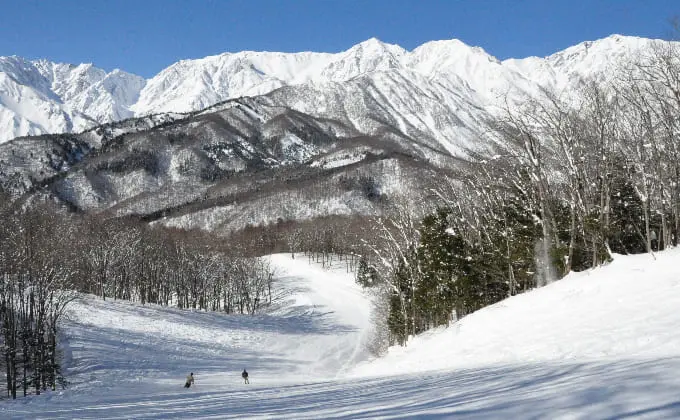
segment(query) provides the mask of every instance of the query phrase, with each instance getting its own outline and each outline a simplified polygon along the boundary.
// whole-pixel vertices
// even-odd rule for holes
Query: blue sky
[[[53,0],[0,0],[0,55],[17,55],[33,59],[40,58],[72,63],[89,62],[108,70],[118,68],[150,78],[163,68],[180,59],[201,57],[228,51],[252,50],[337,52],[348,48],[360,41],[373,37],[411,49],[429,40],[457,38],[471,45],[480,46],[497,58],[544,56],[582,41],[597,39],[615,33],[648,37],[667,37],[671,29],[669,19],[680,14],[680,0],[329,0]]]

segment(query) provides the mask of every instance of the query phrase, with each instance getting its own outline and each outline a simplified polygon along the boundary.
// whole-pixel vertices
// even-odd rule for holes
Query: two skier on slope
[[[187,376],[186,381],[184,387],[189,388],[193,383],[194,385],[195,378],[194,380],[193,372],[192,372]],[[245,368],[244,369],[241,375],[244,380],[245,385],[246,384],[250,384],[249,383],[248,373]]]

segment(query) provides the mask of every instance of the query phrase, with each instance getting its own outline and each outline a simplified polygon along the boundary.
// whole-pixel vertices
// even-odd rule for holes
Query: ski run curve
[[[63,390],[0,403],[0,419],[156,419],[289,418],[294,419],[353,418],[579,419],[680,418],[680,249],[650,255],[618,256],[605,267],[571,275],[549,286],[516,296],[477,312],[446,328],[435,329],[412,340],[406,348],[391,348],[387,356],[371,361],[365,345],[370,338],[370,299],[355,283],[342,260],[325,268],[303,256],[271,255],[280,302],[265,316],[231,316],[84,297],[72,305],[64,330],[65,370],[71,385]],[[181,387],[189,370],[195,373],[196,385],[188,390]],[[244,386],[238,373],[247,367],[252,383]]]

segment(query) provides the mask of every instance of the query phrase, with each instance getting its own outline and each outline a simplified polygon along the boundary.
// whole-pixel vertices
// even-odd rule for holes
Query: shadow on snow
[[[415,418],[426,419],[449,418],[483,419],[492,418],[546,418],[572,417],[605,419],[646,417],[653,418],[680,418],[680,381],[674,377],[680,366],[680,358],[653,360],[627,360],[604,362],[525,364],[395,376],[276,387],[248,388],[223,392],[195,390],[142,397],[133,400],[107,399],[104,394],[94,405],[74,410],[44,409],[38,413],[46,418],[98,418],[117,417],[158,419],[190,416],[194,418],[331,418],[344,419],[367,418]],[[21,417],[39,414],[17,400],[8,414]]]

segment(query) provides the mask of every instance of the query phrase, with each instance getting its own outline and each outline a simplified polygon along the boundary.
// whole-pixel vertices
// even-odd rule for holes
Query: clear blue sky
[[[480,46],[497,58],[544,56],[582,41],[597,39],[615,33],[648,37],[667,37],[670,33],[669,19],[680,14],[680,0],[336,0],[12,0],[0,0],[0,55],[17,55],[33,59],[40,58],[73,63],[90,62],[107,70],[118,68],[150,78],[163,68],[180,59],[201,57],[228,51],[253,50],[338,52],[372,36],[411,49],[429,40],[457,38],[471,45]]]

